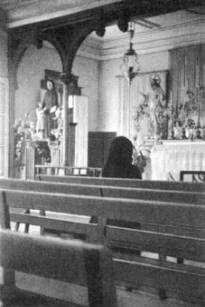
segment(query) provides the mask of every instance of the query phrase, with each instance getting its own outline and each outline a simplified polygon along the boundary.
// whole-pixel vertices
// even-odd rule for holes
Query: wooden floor
[[[22,273],[17,272],[16,276],[17,278],[17,285],[24,289],[31,289],[35,292],[41,293],[43,294],[52,293],[53,296],[60,299],[61,298],[65,299],[69,297],[70,298],[72,297],[73,302],[78,303],[80,302],[87,305],[86,295],[86,289],[80,286],[75,286],[63,283],[45,279],[33,276],[32,277]],[[160,300],[157,295],[144,292],[140,291],[133,291],[131,292],[121,288],[117,288],[118,307],[178,307],[202,307],[201,305],[191,304],[177,300],[173,299]],[[30,233],[39,235],[40,231],[39,227],[31,226]],[[21,225],[19,231],[22,232],[24,231],[24,225]],[[2,283],[1,270],[0,272],[0,283]],[[81,217],[86,221],[87,217]],[[175,259],[170,259],[170,261],[175,261]],[[36,307],[46,307],[44,306],[35,306]],[[150,254],[150,257],[155,256]],[[12,224],[12,229],[14,226]],[[20,307],[16,305],[15,307]],[[147,253],[146,256],[149,256]]]

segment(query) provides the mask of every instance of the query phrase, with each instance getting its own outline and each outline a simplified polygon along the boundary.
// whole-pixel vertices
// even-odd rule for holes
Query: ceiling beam
[[[36,1],[38,0],[32,1],[30,0],[22,6],[14,8],[9,10],[9,22],[8,27],[13,28],[21,26],[28,24],[38,23],[50,20],[61,19],[61,18],[81,13],[81,12],[94,9],[100,6],[104,6],[116,3],[124,1],[122,0],[77,0],[79,1],[73,0],[46,0]]]
[[[18,27],[23,27],[21,28],[29,27],[33,24],[38,24],[42,29],[55,28],[69,25],[90,20],[98,21],[100,14],[104,13],[106,25],[110,24],[117,21],[119,16],[119,12],[125,11],[129,18],[134,17],[138,17],[145,18],[162,14],[170,13],[182,9],[192,9],[193,7],[202,5],[202,0],[143,0],[139,1],[133,0],[104,0],[102,1],[94,1],[97,6],[96,7],[73,13],[69,13],[65,11],[63,16],[58,17],[59,10],[55,13],[56,15],[49,14],[45,15],[46,19],[42,20],[42,15],[39,15],[32,19],[26,21],[22,19],[20,23],[16,22],[11,22],[8,24],[10,29]]]

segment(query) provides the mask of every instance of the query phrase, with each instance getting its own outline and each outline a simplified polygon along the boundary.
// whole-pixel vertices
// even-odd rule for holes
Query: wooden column
[[[34,179],[35,160],[35,150],[32,146],[30,141],[26,141],[25,152],[25,164],[26,166],[25,179]]]
[[[63,111],[63,150],[63,165],[66,166],[73,166],[74,162],[73,155],[73,148],[74,144],[72,142],[72,136],[73,130],[71,125],[72,121],[72,117],[69,113],[68,106],[68,96],[71,95],[81,95],[81,89],[78,85],[78,77],[71,74],[63,73],[62,74],[61,79],[63,83],[63,98],[62,100],[64,113]]]
[[[9,93],[8,84],[8,64],[7,57],[8,51],[7,53],[8,47],[8,37],[5,25],[6,21],[4,19],[5,15],[0,9],[0,176],[8,177],[8,172],[9,166],[8,168],[9,154],[9,102],[8,97]]]
[[[128,83],[123,76],[117,76],[119,83],[119,89],[118,93],[119,97],[119,102],[118,125],[118,135],[123,135],[129,138],[130,136],[130,117],[131,119],[130,113],[131,109],[130,108],[131,100],[130,102],[131,97],[129,97],[130,93],[129,91],[129,87]]]
[[[62,100],[63,110],[63,144],[62,148],[63,152],[63,165],[65,166],[69,166],[69,150],[68,146],[69,136],[69,130],[68,113],[68,87],[66,82],[64,82],[63,85],[63,96]]]

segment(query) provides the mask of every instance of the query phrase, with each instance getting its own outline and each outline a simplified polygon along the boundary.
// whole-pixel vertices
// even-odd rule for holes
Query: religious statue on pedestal
[[[56,129],[55,113],[57,109],[58,105],[58,98],[54,83],[50,80],[47,80],[46,86],[47,84],[47,89],[44,96],[43,101],[44,104],[46,109],[45,116],[46,114],[47,133],[47,137],[49,136],[52,129]]]
[[[39,103],[38,101],[38,105],[36,109],[36,119],[37,117],[36,126],[36,133],[39,138],[43,139],[48,134],[46,122],[46,110],[45,103],[44,103],[40,101]]]
[[[153,134],[155,138],[166,138],[165,133],[167,131],[168,115],[168,109],[166,103],[166,96],[164,91],[161,86],[161,80],[160,76],[155,74],[150,77],[150,83],[152,91],[151,90],[150,97],[150,117],[151,123],[153,130]]]
[[[150,73],[145,76],[143,74],[142,78],[139,78],[138,84],[137,99],[134,105],[134,116],[133,135],[137,134],[138,145],[151,141],[153,142],[157,141],[161,139],[167,139],[168,135],[168,124],[171,117],[171,109],[167,102],[166,85],[166,73],[157,72],[155,73]]]
[[[57,128],[57,124],[56,120],[55,113],[58,107],[58,98],[54,83],[50,80],[47,80],[46,84],[47,88],[47,89],[42,100],[38,104],[37,108],[36,109],[36,119],[37,117],[36,126],[36,132],[38,136],[42,139],[46,139],[50,137],[52,130]]]

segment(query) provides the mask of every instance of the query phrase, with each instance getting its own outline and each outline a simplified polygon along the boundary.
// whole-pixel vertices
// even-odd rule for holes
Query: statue
[[[135,107],[134,112],[134,131],[138,133],[137,139],[138,145],[142,145],[145,140],[153,140],[166,139],[168,135],[168,122],[171,117],[171,108],[167,104],[165,91],[161,85],[161,79],[159,74],[155,73],[150,75],[149,80],[149,84],[142,84],[142,86],[147,92],[138,92],[138,100]]]
[[[47,133],[46,137],[48,137],[50,134],[51,130],[56,128],[55,115],[56,110],[58,106],[58,98],[54,83],[50,80],[47,80],[46,86],[47,84],[47,90],[45,93],[43,100],[43,105],[44,103],[46,110],[45,110],[47,129]]]
[[[47,137],[48,132],[47,129],[47,123],[46,116],[47,118],[46,112],[47,110],[45,106],[45,103],[40,101],[39,103],[38,101],[38,105],[36,109],[36,119],[37,117],[36,126],[36,132],[37,136],[41,138],[42,139],[46,137]]]
[[[155,75],[150,77],[150,83],[152,91],[150,94],[150,115],[151,123],[153,127],[153,131],[154,137],[166,138],[165,134],[167,130],[168,116],[168,109],[166,105],[166,99],[164,91],[161,86],[161,79],[159,75]]]

